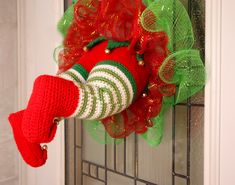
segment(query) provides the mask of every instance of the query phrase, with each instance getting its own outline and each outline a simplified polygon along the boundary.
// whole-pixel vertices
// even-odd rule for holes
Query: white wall
[[[18,153],[13,138],[12,132],[9,124],[7,118],[9,113],[17,110],[17,87],[18,89],[17,80],[17,5],[16,7],[17,2],[14,0],[0,0],[0,101],[0,164],[0,185],[18,185]]]

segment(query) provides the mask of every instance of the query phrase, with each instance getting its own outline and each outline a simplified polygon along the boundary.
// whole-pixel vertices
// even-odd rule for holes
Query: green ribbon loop
[[[74,4],[79,0],[73,0],[72,3]]]
[[[148,128],[147,132],[146,132],[140,136],[149,144],[147,145],[149,145],[153,147],[158,146],[162,141],[164,130],[164,120],[165,114],[174,103],[174,97],[164,97],[163,99],[163,103],[162,108],[160,114],[156,117],[150,120],[153,122],[153,127]]]
[[[61,33],[63,37],[65,37],[69,28],[72,23],[74,16],[74,5],[71,5],[65,12],[63,16],[58,23],[57,27],[59,32]]]
[[[178,88],[176,94],[176,102],[174,103],[179,103],[185,100],[199,91],[204,87],[205,83],[206,74],[205,73],[205,69],[204,65],[202,61],[198,50],[183,50],[173,54],[166,58],[166,60],[165,60],[160,68],[159,73],[160,78],[165,82],[169,84],[174,84],[178,86]],[[171,76],[168,74],[174,72]]]
[[[189,49],[193,47],[194,41],[193,29],[190,18],[185,8],[182,3],[178,0],[159,0],[151,3],[143,12],[141,16],[141,24],[143,28],[147,31],[152,32],[159,32],[163,31],[163,32],[167,33],[169,40],[168,49],[172,52],[185,49]]]
[[[85,126],[86,131],[87,131],[94,140],[101,144],[119,144],[123,142],[125,140],[123,139],[115,139],[110,136],[109,135],[106,131],[103,125],[100,121],[96,120],[84,120],[84,122],[83,122]]]

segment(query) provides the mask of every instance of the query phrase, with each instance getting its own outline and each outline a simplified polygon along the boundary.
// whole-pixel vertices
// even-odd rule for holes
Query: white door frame
[[[221,108],[220,110],[221,102],[220,92],[221,84],[221,68],[220,70],[221,60],[221,0],[206,0],[206,37],[205,35],[206,41],[206,57],[207,81],[205,91],[205,111],[204,118],[205,116],[204,129],[204,185],[220,185],[219,177],[220,171],[220,154],[220,127],[221,119],[220,121]]]
[[[53,49],[61,43],[61,38],[56,29],[56,25],[58,21],[63,14],[64,8],[64,4],[63,0],[17,0],[18,20],[18,75],[19,93],[18,91],[19,99],[19,109],[25,108],[32,89],[33,80],[40,74],[56,74],[56,66],[53,60]],[[38,169],[34,169],[26,165],[20,158],[19,161],[19,171],[20,181],[19,185],[64,185],[64,144],[64,133],[63,124],[61,124],[58,129],[56,137],[50,145],[49,143],[48,150],[49,158],[46,165],[43,167]]]
[[[235,34],[235,25],[231,22],[235,20],[235,12],[232,7],[235,7],[235,1],[229,0],[206,0],[206,62],[208,77],[206,88],[205,101],[205,119],[204,172],[204,185],[231,185],[235,184],[233,168],[235,165],[234,154],[234,150],[231,146],[235,140],[235,135],[234,133],[235,127],[233,115],[234,113],[233,105],[235,105],[235,98],[231,97],[235,95],[235,89],[232,81],[228,83],[230,79],[234,79],[235,73],[231,70],[235,69],[235,62],[232,61],[234,52],[232,45],[235,41],[234,32]],[[25,107],[32,88],[33,79],[38,75],[44,73],[51,74],[55,74],[55,66],[52,61],[52,54],[53,48],[61,42],[61,38],[56,32],[55,26],[60,17],[63,13],[63,0],[18,0],[18,30],[19,48],[19,86],[20,108]],[[58,131],[56,138],[49,147],[49,159],[47,165],[40,169],[33,170],[20,162],[20,185],[42,185],[46,184],[57,185],[64,185],[64,130],[61,126]]]
[[[206,62],[208,74],[208,81],[206,86],[205,107],[205,133],[204,164],[205,178],[204,185],[231,185],[235,184],[235,173],[234,169],[235,163],[234,154],[235,150],[233,146],[235,140],[235,136],[234,132],[235,128],[234,113],[235,97],[234,99],[235,90],[234,86],[235,72],[234,73],[235,65],[234,59],[235,27],[234,21],[235,19],[235,10],[234,12],[235,1],[227,0],[206,0]]]

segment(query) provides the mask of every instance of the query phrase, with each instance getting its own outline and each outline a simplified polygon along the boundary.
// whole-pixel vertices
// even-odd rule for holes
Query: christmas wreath
[[[92,137],[102,143],[108,143],[114,141],[120,141],[133,133],[139,134],[152,146],[158,145],[161,141],[163,134],[163,124],[164,114],[169,107],[185,100],[202,89],[205,82],[205,69],[198,50],[193,49],[194,39],[192,24],[186,10],[179,0],[98,0],[80,0],[68,8],[58,25],[58,29],[64,38],[63,44],[55,49],[54,58],[60,67],[56,76],[43,75],[38,77],[35,81],[32,93],[26,109],[10,115],[9,120],[12,127],[16,143],[23,158],[28,164],[34,167],[42,166],[47,160],[47,147],[40,144],[51,142],[55,135],[58,122],[62,119],[72,117],[86,120],[85,127]]]

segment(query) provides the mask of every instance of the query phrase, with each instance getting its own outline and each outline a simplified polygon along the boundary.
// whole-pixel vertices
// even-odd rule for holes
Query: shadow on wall
[[[10,112],[16,111],[17,107],[17,43],[17,1],[13,0],[0,0],[0,100],[1,98],[0,107],[0,170],[0,185],[18,185],[18,154],[16,151],[16,147],[13,138],[11,129],[8,123],[7,117]]]

